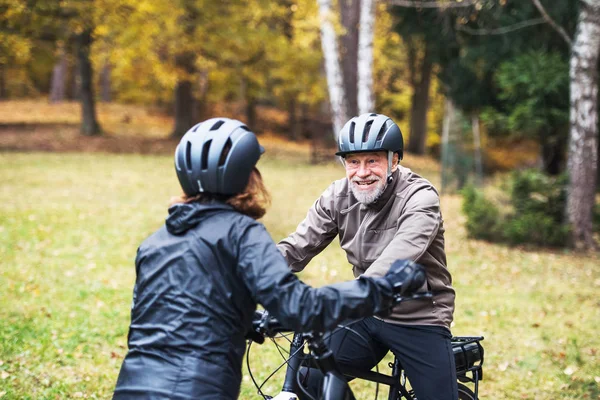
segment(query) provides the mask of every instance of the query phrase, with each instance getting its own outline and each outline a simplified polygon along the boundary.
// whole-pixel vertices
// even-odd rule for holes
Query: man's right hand
[[[426,282],[426,275],[424,267],[410,260],[396,260],[391,266],[389,270],[383,278],[388,282],[397,296],[409,296],[415,293]]]

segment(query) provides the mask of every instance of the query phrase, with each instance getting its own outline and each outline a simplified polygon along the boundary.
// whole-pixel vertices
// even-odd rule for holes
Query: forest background
[[[511,398],[599,398],[600,371],[597,363],[600,273],[597,252],[599,217],[597,194],[598,149],[597,86],[600,39],[600,5],[598,1],[482,0],[444,1],[293,0],[191,1],[168,2],[115,0],[41,1],[2,0],[0,7],[0,156],[1,160],[0,271],[0,398],[108,397],[124,352],[135,246],[162,222],[165,199],[177,192],[169,160],[180,136],[196,122],[218,115],[245,120],[267,148],[262,169],[276,201],[264,221],[276,241],[294,229],[315,197],[342,172],[331,156],[341,121],[368,110],[391,116],[402,128],[408,153],[404,163],[440,187],[448,233],[448,255],[462,303],[457,309],[454,334],[485,334],[489,339],[484,397]],[[333,248],[314,262],[317,267],[301,276],[314,286],[351,277],[342,253]],[[256,397],[255,390],[245,381],[244,398]],[[270,372],[267,364],[257,372],[264,377]],[[307,189],[298,194],[296,182]]]

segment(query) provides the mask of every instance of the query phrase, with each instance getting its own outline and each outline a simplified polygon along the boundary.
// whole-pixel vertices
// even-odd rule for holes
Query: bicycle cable
[[[259,395],[266,399],[271,398],[262,392],[262,388],[284,365],[289,364],[290,359],[303,350],[303,347],[291,354],[287,353],[288,357],[285,356],[282,351],[282,346],[276,342],[276,338],[283,338],[290,342],[291,342],[288,336],[294,333],[284,334],[281,333],[275,338],[270,338],[284,361],[266,377],[260,385],[256,381],[251,371],[250,362],[250,350],[253,342],[250,339],[246,354],[246,361],[248,372],[253,383],[257,390]],[[356,320],[346,324],[338,325],[338,327],[332,331],[324,335],[323,339],[326,340],[335,333],[341,330],[345,330],[358,336],[360,340],[366,343],[371,350],[371,354],[374,355],[375,351],[372,345],[367,338],[351,327],[353,325],[361,321],[362,320]],[[300,368],[296,371],[296,381],[298,386],[305,396],[311,400],[316,400],[304,387],[304,385],[301,380]],[[379,383],[375,381],[375,400],[378,400]],[[378,361],[374,358],[376,372],[379,373]],[[307,368],[307,374],[304,380],[308,379],[310,368]],[[308,355],[303,358],[303,362],[309,359],[311,355]]]
[[[372,356],[375,352],[375,351],[372,345],[365,336],[349,326],[356,324],[362,320],[356,320],[346,324],[341,324],[334,330],[323,336],[323,340],[325,340],[335,333],[341,330],[346,330],[354,334],[359,337],[359,339],[366,343],[371,350]],[[298,386],[305,396],[312,400],[316,400],[305,388],[300,379],[300,369],[296,373],[296,382]],[[379,382],[375,382],[376,386],[375,391],[375,400],[377,400],[378,396]],[[373,357],[375,364],[376,372],[379,373],[379,369],[377,360]],[[310,368],[307,368],[307,376],[303,379],[308,379],[309,373]]]
[[[295,355],[303,350],[303,347],[297,350],[287,358],[280,352],[280,354],[285,361],[282,363],[267,376],[259,386],[256,381],[251,371],[250,364],[250,348],[253,341],[249,341],[249,343],[246,355],[246,362],[248,371],[252,381],[258,391],[258,394],[262,396],[265,399],[269,398],[262,391],[262,387],[281,369],[284,365],[289,364],[289,359],[295,356]],[[276,344],[276,348],[281,347],[275,342],[274,338],[271,338],[271,341]],[[286,335],[279,334],[278,337],[283,337],[289,341]]]
[[[259,390],[269,381],[284,365],[289,364],[289,359],[296,355],[296,354],[302,350],[302,348],[300,348],[286,359],[285,359],[283,363],[278,366],[272,373],[267,376],[261,385],[260,384]]]
[[[248,349],[247,347],[246,356],[246,361],[248,372],[252,381],[257,389],[258,390],[258,394],[263,397],[264,400],[268,399],[268,397],[263,393],[261,389],[262,385],[259,387],[251,371],[249,359],[250,359],[250,351],[253,341],[249,339]]]

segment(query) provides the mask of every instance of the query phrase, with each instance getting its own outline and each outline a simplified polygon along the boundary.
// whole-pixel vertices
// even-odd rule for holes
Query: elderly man
[[[349,262],[353,267],[354,276],[383,276],[395,259],[410,259],[425,266],[427,273],[427,284],[421,289],[433,291],[433,298],[405,302],[396,307],[391,315],[385,318],[369,317],[352,326],[363,338],[343,330],[332,334],[330,345],[342,370],[347,366],[371,370],[390,350],[401,360],[418,400],[443,399],[457,400],[457,387],[450,329],[453,316],[455,294],[451,284],[451,276],[447,268],[444,246],[444,230],[438,194],[430,182],[399,164],[403,156],[403,137],[398,125],[385,115],[363,114],[348,121],[340,132],[337,155],[343,157],[347,177],[332,183],[316,201],[295,232],[277,245],[293,271],[300,271],[337,236]],[[309,370],[308,389],[316,395],[322,378],[317,370]]]

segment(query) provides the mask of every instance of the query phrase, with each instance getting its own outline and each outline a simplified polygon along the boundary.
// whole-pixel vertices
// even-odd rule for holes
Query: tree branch
[[[532,0],[533,3],[542,15],[545,21],[560,34],[570,47],[572,47],[572,40],[566,32],[563,27],[559,26],[549,15],[539,0]]]
[[[501,35],[527,27],[542,24],[548,22],[543,18],[537,18],[524,21],[511,25],[505,27],[493,29],[474,29],[458,24],[456,25],[456,29],[464,32],[471,35]]]
[[[476,0],[450,1],[425,1],[403,0],[388,0],[389,4],[401,7],[420,8],[453,8],[474,6],[478,1]]]

